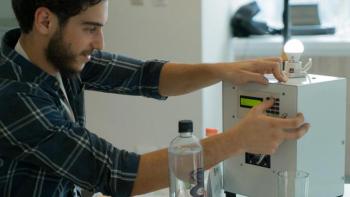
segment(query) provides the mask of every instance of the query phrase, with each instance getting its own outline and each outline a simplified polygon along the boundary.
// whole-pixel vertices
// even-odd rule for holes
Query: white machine
[[[298,112],[302,112],[307,122],[311,124],[309,131],[303,138],[297,141],[287,141],[283,143],[275,154],[262,157],[258,155],[248,153],[228,159],[224,163],[223,183],[226,196],[235,196],[235,194],[241,194],[250,197],[275,197],[277,192],[277,177],[276,173],[281,170],[297,170],[309,172],[310,176],[309,197],[333,197],[342,196],[344,191],[345,161],[346,110],[346,79],[328,76],[312,75],[307,75],[306,77],[300,78],[291,78],[287,83],[280,83],[273,79],[269,79],[269,85],[265,85],[250,84],[242,86],[233,86],[227,83],[223,85],[223,125],[225,130],[231,127],[243,118],[250,109],[263,101],[272,97],[276,99],[273,107],[265,112],[268,115],[278,117],[295,117]]]

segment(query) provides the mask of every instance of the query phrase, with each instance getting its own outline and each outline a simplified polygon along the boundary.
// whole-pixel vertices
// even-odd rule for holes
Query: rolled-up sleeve
[[[91,90],[113,93],[144,96],[162,100],[167,98],[159,94],[159,83],[161,71],[166,61],[158,60],[143,61],[123,56],[105,52],[98,51],[93,54],[91,61],[86,64],[81,74],[82,81],[85,85],[86,89]]]

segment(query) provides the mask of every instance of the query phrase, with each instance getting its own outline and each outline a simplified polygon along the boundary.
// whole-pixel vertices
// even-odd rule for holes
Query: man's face
[[[95,50],[101,50],[104,44],[102,28],[106,22],[108,17],[108,1],[104,1],[89,8],[78,15],[71,18],[68,21],[63,27],[58,27],[57,30],[51,38],[45,51],[47,60],[63,73],[70,74],[79,73],[87,62],[90,61],[91,53]]]

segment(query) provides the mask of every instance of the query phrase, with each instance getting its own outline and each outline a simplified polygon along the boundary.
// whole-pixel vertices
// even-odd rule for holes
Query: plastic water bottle
[[[193,134],[193,124],[191,120],[183,120],[179,122],[179,136],[174,139],[170,144],[168,151],[169,159],[170,191],[170,197],[205,197],[204,182],[203,153],[202,147],[199,141]]]

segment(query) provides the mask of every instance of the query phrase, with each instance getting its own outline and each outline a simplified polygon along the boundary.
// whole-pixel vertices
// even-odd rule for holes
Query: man
[[[191,65],[187,64],[178,64],[161,61],[141,61],[100,51],[103,47],[103,36],[102,29],[107,20],[108,10],[108,0],[12,0],[12,4],[21,29],[7,32],[3,39],[0,56],[0,196],[70,196],[79,195],[79,188],[112,196],[127,196],[145,193],[163,188],[168,186],[167,150],[165,149],[142,155],[137,155],[114,147],[85,128],[83,93],[85,89],[123,94],[138,95],[160,99],[164,99],[168,96],[181,95],[224,80],[237,84],[252,82],[267,84],[263,74],[272,73],[280,81],[286,81],[279,68],[280,59],[274,58],[232,63],[206,64]],[[294,140],[303,136],[309,127],[300,113],[296,118],[284,119],[274,118],[264,115],[264,111],[273,105],[273,101],[267,101],[252,109],[241,122],[222,134],[203,140],[205,167],[207,168],[231,156],[245,152],[272,154],[284,140]]]

